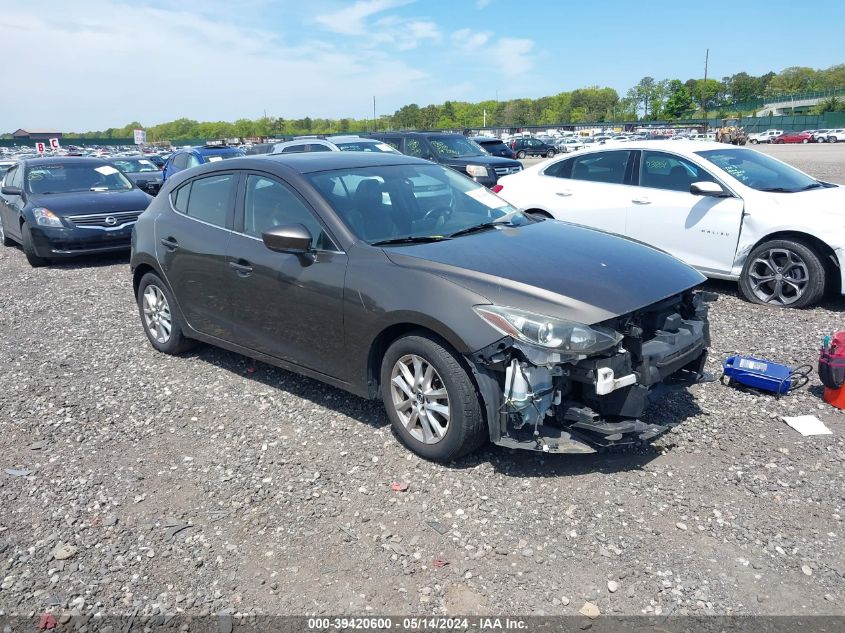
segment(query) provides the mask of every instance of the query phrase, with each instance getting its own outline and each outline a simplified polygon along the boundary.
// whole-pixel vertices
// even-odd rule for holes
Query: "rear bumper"
[[[113,229],[101,228],[58,228],[35,226],[31,227],[33,245],[37,255],[46,258],[61,258],[72,257],[89,254],[108,253],[129,250],[132,231],[134,222]]]

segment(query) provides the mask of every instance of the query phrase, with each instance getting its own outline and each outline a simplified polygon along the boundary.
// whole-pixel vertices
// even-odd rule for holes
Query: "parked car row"
[[[786,143],[833,143],[845,141],[845,128],[838,129],[826,129],[795,131],[785,131],[777,129],[772,129],[762,132],[749,135],[748,142],[752,144],[765,143],[779,144]]]

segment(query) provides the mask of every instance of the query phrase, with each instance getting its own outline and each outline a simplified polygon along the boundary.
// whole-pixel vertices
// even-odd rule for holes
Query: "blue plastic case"
[[[724,376],[744,385],[764,390],[781,395],[788,393],[792,387],[792,377],[793,371],[787,366],[762,359],[740,356],[731,356],[725,360],[723,364]]]

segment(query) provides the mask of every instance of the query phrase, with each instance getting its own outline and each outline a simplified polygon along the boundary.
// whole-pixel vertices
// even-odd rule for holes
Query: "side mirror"
[[[709,181],[693,182],[689,190],[691,194],[696,195],[716,197],[722,197],[728,195],[726,191],[717,183]]]
[[[313,238],[308,229],[304,226],[300,224],[278,226],[274,227],[262,233],[262,239],[266,247],[273,251],[301,255],[309,253],[312,249],[311,246]]]
[[[19,196],[22,194],[22,190],[20,187],[10,186],[3,186],[0,192],[5,195]]]

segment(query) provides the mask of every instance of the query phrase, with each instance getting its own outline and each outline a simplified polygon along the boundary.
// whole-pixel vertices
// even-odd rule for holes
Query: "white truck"
[[[770,143],[772,139],[782,134],[783,130],[770,129],[763,132],[752,134],[750,134],[748,138],[748,142],[752,144],[765,143]]]

